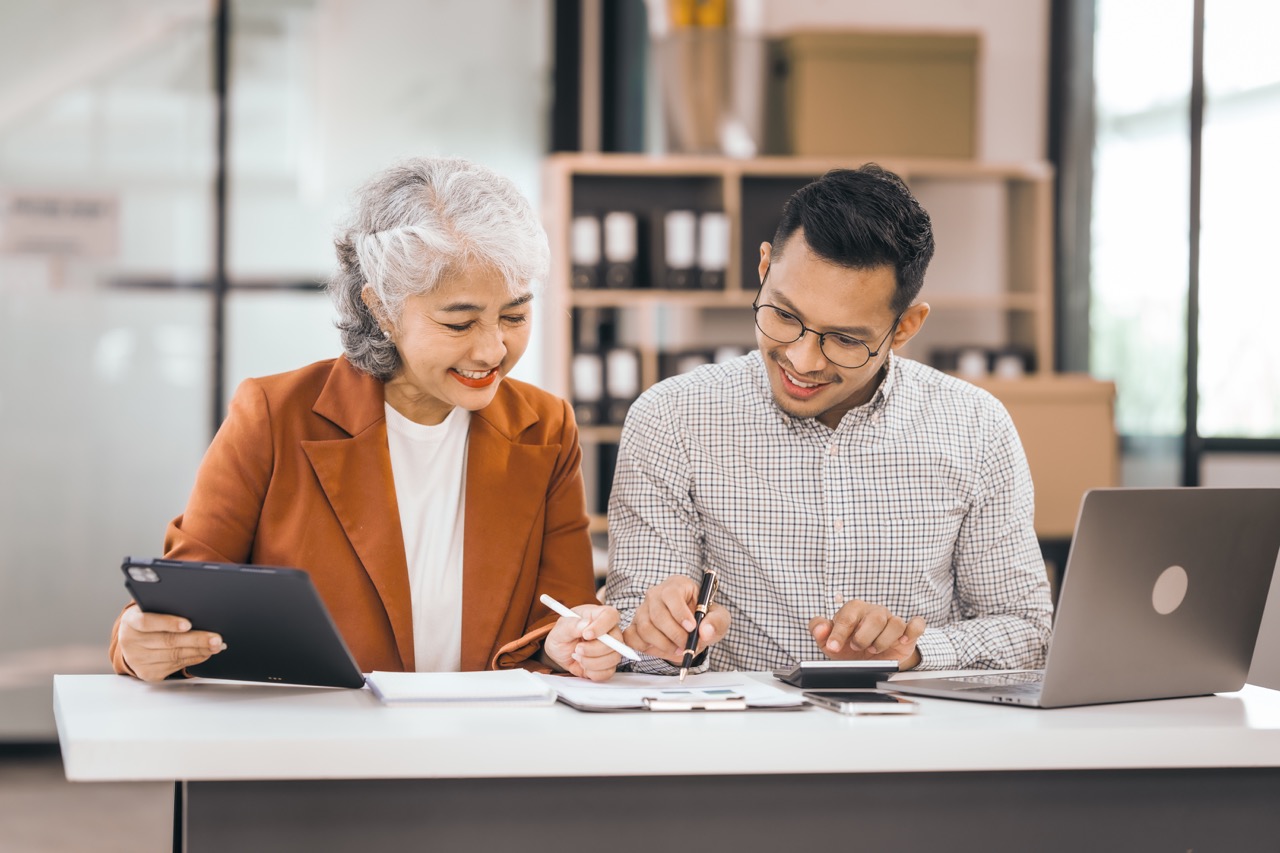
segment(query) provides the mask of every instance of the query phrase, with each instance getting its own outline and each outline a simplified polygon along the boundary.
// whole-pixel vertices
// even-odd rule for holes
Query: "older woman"
[[[362,188],[354,221],[335,240],[340,268],[328,286],[337,308],[345,356],[241,384],[201,466],[186,510],[168,526],[165,557],[299,567],[308,571],[362,670],[441,671],[519,667],[562,670],[599,680],[610,677],[619,657],[597,639],[606,631],[618,636],[616,610],[595,603],[577,432],[569,404],[507,376],[528,345],[534,284],[547,276],[550,249],[532,207],[506,178],[459,159],[416,159],[389,169]],[[142,612],[130,605],[116,622],[110,652],[116,671],[155,681],[225,649],[221,636],[193,629],[177,616]],[[556,618],[537,600],[544,592],[573,607],[581,618]]]

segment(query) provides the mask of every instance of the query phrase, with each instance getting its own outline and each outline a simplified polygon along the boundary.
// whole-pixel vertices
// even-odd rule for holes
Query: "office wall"
[[[1280,454],[1272,453],[1217,453],[1204,453],[1202,458],[1201,473],[1201,484],[1207,486],[1257,486],[1280,487]]]

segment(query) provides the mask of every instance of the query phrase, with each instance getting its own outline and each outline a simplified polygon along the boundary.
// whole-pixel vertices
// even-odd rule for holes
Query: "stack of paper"
[[[389,706],[424,705],[544,706],[553,704],[556,699],[555,691],[528,671],[516,669],[489,672],[441,673],[420,673],[372,672],[366,678],[368,685],[384,704]]]

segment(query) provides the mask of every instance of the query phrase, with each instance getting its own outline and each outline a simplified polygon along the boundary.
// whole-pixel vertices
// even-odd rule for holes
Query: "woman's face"
[[[390,330],[403,364],[398,372],[385,386],[386,401],[404,416],[423,424],[439,424],[456,405],[472,412],[483,408],[493,400],[499,384],[523,354],[529,342],[533,294],[528,290],[513,297],[501,275],[488,267],[473,267],[442,281],[432,292],[407,298],[397,327]]]

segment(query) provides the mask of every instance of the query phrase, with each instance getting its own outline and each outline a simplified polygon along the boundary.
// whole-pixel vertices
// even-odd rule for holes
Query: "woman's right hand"
[[[616,609],[606,605],[585,604],[572,608],[579,618],[561,617],[546,638],[543,647],[546,659],[561,670],[592,681],[605,681],[612,677],[621,657],[618,653],[598,640],[601,635],[608,634],[621,641],[621,632],[618,628],[619,614]]]
[[[131,606],[121,617],[118,633],[119,648],[128,667],[142,680],[152,682],[162,680],[177,671],[200,663],[227,648],[220,635],[205,631],[193,631],[188,620],[174,615],[143,612],[138,606]]]

